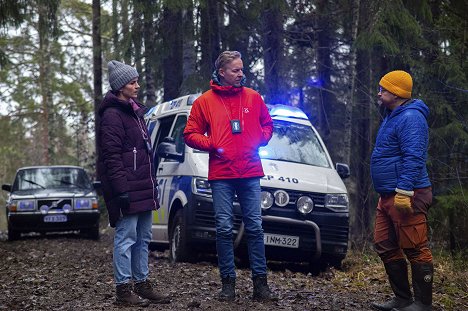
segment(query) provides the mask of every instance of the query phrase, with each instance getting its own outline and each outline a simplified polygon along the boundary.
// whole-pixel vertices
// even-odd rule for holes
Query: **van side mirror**
[[[336,170],[339,176],[343,179],[348,178],[350,175],[350,170],[348,165],[343,163],[336,163]]]
[[[10,184],[3,184],[2,186],[2,190],[4,190],[8,192],[11,192],[12,185]]]
[[[176,151],[176,147],[174,139],[171,137],[165,137],[162,141],[157,147],[156,151],[158,156],[162,158],[172,159],[177,161],[179,162],[183,162],[183,154],[179,153]]]

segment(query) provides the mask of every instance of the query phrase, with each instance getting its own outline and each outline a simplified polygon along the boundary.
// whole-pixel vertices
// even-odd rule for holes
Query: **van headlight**
[[[262,191],[261,194],[261,208],[264,210],[270,209],[274,202],[274,198],[273,194],[267,191]]]
[[[201,196],[211,197],[212,193],[212,191],[208,179],[199,177],[194,177],[192,180],[192,191],[194,194],[203,195]]]
[[[338,212],[348,212],[349,210],[349,204],[348,195],[346,194],[326,194],[325,199],[325,207],[333,211]]]
[[[314,207],[314,203],[312,199],[310,197],[306,196],[301,196],[297,201],[296,205],[299,212],[305,215],[305,214],[309,214],[313,209]]]

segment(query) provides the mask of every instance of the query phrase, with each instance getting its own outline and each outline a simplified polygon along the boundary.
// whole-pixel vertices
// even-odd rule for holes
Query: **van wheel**
[[[170,236],[170,259],[172,263],[179,262],[189,262],[193,260],[193,255],[189,246],[187,242],[187,232],[185,224],[183,218],[183,214],[182,209],[176,212],[171,229]]]
[[[344,259],[344,257],[333,257],[329,259],[329,264],[334,267],[334,268],[338,270],[342,270],[343,269],[342,262]]]

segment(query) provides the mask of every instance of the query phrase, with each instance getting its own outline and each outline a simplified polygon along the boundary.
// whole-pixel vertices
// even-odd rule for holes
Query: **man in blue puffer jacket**
[[[432,286],[433,272],[432,255],[428,245],[427,228],[427,213],[432,201],[432,190],[426,167],[428,143],[428,129],[427,118],[430,110],[421,99],[411,99],[412,85],[412,77],[407,72],[398,70],[387,73],[380,81],[379,103],[387,109],[388,113],[379,130],[371,159],[371,173],[374,186],[380,196],[377,208],[374,235],[375,250],[383,261],[395,297],[388,302],[371,304],[376,310],[387,310],[416,311],[431,310],[432,300]],[[414,302],[412,296],[408,279],[408,271],[405,254],[411,265]]]

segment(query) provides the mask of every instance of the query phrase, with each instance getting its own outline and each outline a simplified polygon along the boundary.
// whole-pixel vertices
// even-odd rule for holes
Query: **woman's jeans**
[[[210,181],[212,191],[216,222],[216,243],[218,258],[218,264],[221,277],[236,277],[234,260],[233,237],[233,202],[236,193],[242,210],[245,233],[247,240],[250,265],[252,276],[262,275],[266,275],[266,265],[264,239],[263,233],[261,213],[261,197],[260,178],[247,178],[243,179],[232,179],[216,180]]]
[[[146,280],[149,274],[148,261],[148,257],[149,253],[148,246],[152,236],[152,211],[147,211],[141,213],[125,215],[116,222],[114,242],[113,262],[115,283],[118,285],[128,283],[131,279],[135,282],[141,282]]]

